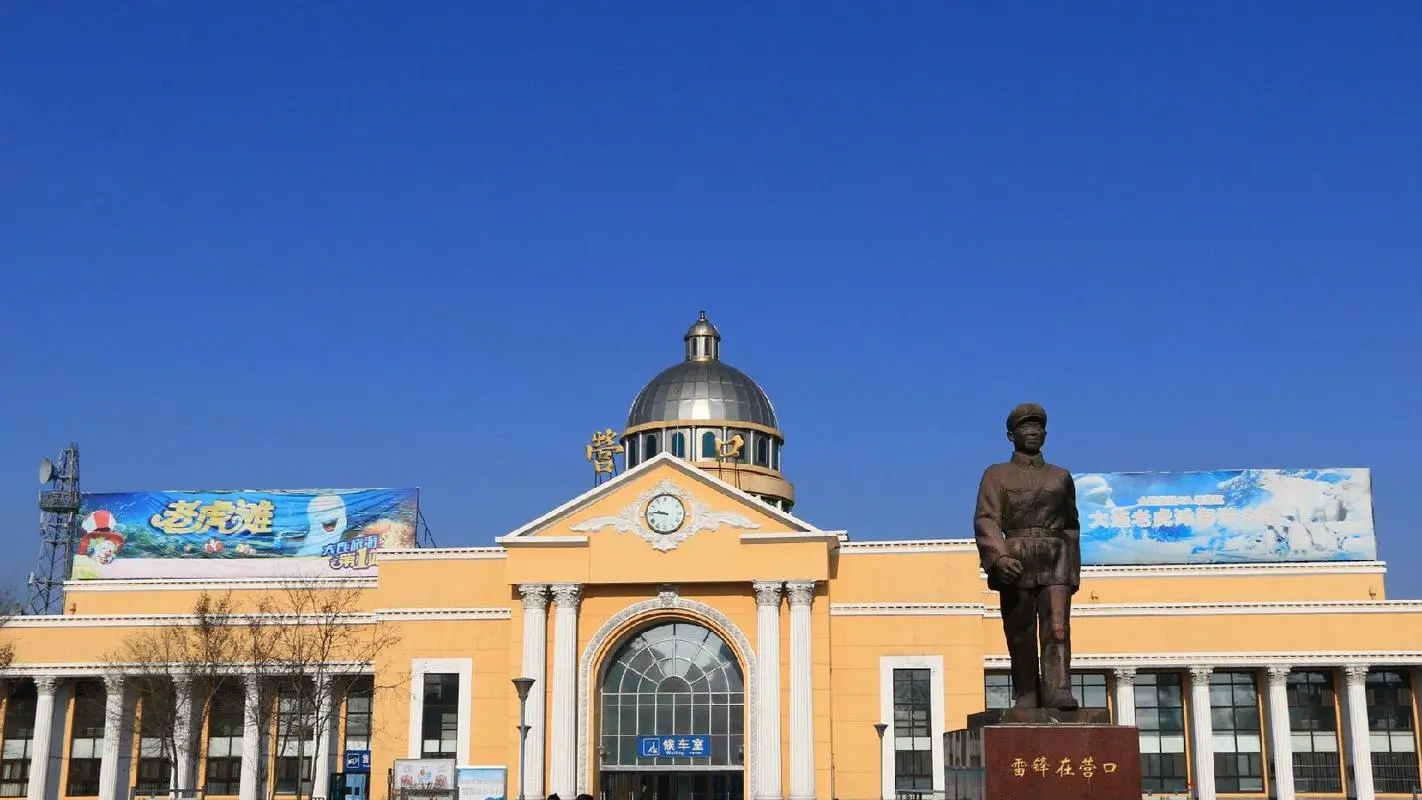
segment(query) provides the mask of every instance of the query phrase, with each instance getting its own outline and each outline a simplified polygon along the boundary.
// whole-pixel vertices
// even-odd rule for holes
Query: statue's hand
[[[1011,556],[1003,556],[992,566],[1000,583],[1011,584],[1016,582],[1023,572],[1023,565],[1020,560]]]

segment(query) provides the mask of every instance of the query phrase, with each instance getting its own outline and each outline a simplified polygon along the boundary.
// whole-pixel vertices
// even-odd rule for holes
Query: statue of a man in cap
[[[979,486],[974,525],[976,542],[989,587],[999,592],[1003,625],[1011,661],[1014,708],[1051,708],[1074,711],[1078,706],[1070,688],[1070,602],[1080,583],[1080,527],[1074,483],[1069,471],[1044,461],[1041,451],[1046,439],[1047,412],[1038,404],[1028,403],[1015,407],[1007,417],[1007,436],[1015,449],[1009,461],[987,467]]]

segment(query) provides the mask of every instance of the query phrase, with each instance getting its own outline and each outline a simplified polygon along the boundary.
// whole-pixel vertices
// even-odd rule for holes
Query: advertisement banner
[[[507,793],[507,768],[500,766],[473,766],[469,767],[459,767],[457,773],[459,800],[505,800]]]
[[[1369,469],[1246,469],[1167,473],[1075,473],[1081,528],[1082,563],[1092,565],[1124,565],[1375,560],[1377,556]]]
[[[447,790],[454,794],[457,790],[456,781],[456,762],[451,759],[396,759],[393,766],[393,776],[394,785],[397,790],[411,789],[416,790]]]
[[[374,575],[379,550],[416,547],[418,489],[360,489],[356,490],[301,490],[179,491],[89,494],[81,495],[81,527],[74,545],[72,579],[224,578],[229,577],[305,577]]]

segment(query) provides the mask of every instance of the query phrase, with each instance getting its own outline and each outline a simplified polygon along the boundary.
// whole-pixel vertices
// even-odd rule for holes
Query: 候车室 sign
[[[711,744],[709,736],[701,735],[685,736],[639,737],[639,757],[679,757],[702,758],[711,756]]]

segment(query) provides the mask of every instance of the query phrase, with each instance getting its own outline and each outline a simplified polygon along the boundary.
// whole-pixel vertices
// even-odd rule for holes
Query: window
[[[277,724],[276,793],[280,795],[297,794],[300,780],[300,795],[310,797],[313,763],[313,743],[315,736],[315,688],[309,684],[282,686],[277,695]]]
[[[104,683],[94,680],[76,681],[71,730],[70,755],[66,791],[68,796],[97,796],[99,792],[99,774],[104,738],[106,697]]]
[[[1332,671],[1293,672],[1288,676],[1287,689],[1293,756],[1293,767],[1296,793],[1338,793],[1342,791],[1334,679]]]
[[[1140,734],[1142,793],[1184,793],[1187,789],[1188,776],[1185,746],[1184,700],[1181,673],[1141,673],[1136,676],[1135,697],[1137,724]]]
[[[655,456],[660,452],[659,442],[659,438],[657,434],[648,434],[645,438],[645,458],[650,459]]]
[[[743,763],[745,699],[742,671],[736,654],[722,638],[707,628],[689,622],[666,622],[644,629],[619,649],[607,667],[601,683],[600,750],[603,768],[650,766],[705,766],[738,767]],[[706,737],[711,752],[703,756],[675,757],[641,756],[638,736]]]
[[[3,724],[3,759],[0,763],[0,797],[25,797],[28,790],[28,780],[32,753],[37,696],[37,691],[34,682],[25,681],[16,688],[15,693],[6,700]]]
[[[777,441],[772,440],[771,447],[771,468],[778,471],[781,469],[781,451],[782,445]]]
[[[716,442],[717,436],[715,431],[706,431],[701,434],[701,457],[704,459],[717,459],[717,449]]]
[[[985,673],[985,708],[989,710],[1010,708],[1014,704],[1010,674],[1004,673]]]
[[[755,465],[764,467],[769,465],[769,441],[763,434],[757,433],[755,437],[754,451],[755,455],[754,460]]]
[[[893,670],[893,719],[895,792],[933,792],[932,735],[931,725],[932,697],[931,670],[926,668]]]
[[[371,750],[370,743],[372,723],[373,678],[363,677],[355,680],[348,691],[346,702],[343,750]]]
[[[424,674],[424,704],[422,716],[422,733],[421,758],[459,759],[457,752],[459,708],[459,675],[454,673]]]
[[[1414,695],[1407,672],[1383,670],[1368,673],[1366,677],[1367,709],[1375,792],[1409,794],[1420,782],[1412,708]]]
[[[1215,784],[1217,793],[1264,792],[1260,712],[1255,673],[1246,671],[1213,672],[1210,678],[1211,724],[1213,739]]]
[[[165,793],[169,790],[172,779],[173,763],[169,747],[169,736],[175,732],[172,728],[165,728],[164,721],[171,721],[177,710],[173,691],[170,686],[156,687],[146,687],[152,692],[152,696],[143,698],[139,711],[139,758],[134,779],[134,788],[143,793]]]
[[[685,458],[686,454],[686,434],[682,432],[677,432],[671,435],[671,452],[673,456],[680,458]]]
[[[239,794],[241,756],[243,747],[245,690],[240,686],[219,688],[213,697],[208,723],[204,793],[211,796]]]
[[[626,439],[626,453],[625,460],[628,468],[635,466],[638,462],[638,439],[634,436]]]
[[[1108,708],[1107,695],[1107,675],[1103,672],[1073,672],[1070,677],[1072,694],[1082,708]]]

